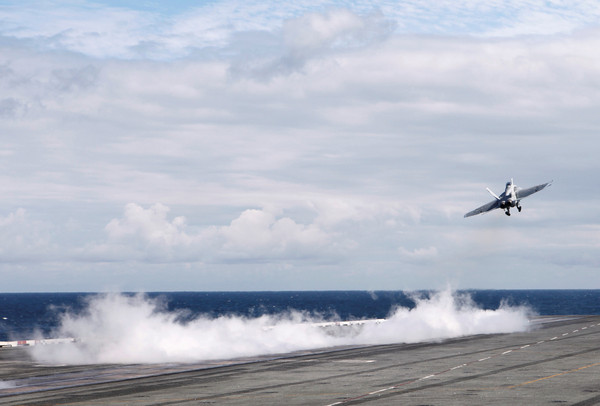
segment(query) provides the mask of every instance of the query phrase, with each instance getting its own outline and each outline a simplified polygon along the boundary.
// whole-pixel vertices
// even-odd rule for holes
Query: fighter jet
[[[505,210],[505,215],[510,216],[510,207],[516,207],[520,213],[522,209],[520,204],[520,200],[543,189],[548,186],[551,185],[552,181],[539,185],[524,189],[518,188],[513,182],[512,177],[511,180],[506,183],[505,191],[499,196],[498,196],[488,188],[485,189],[495,198],[495,200],[476,209],[465,214],[464,218],[487,212],[499,208]]]

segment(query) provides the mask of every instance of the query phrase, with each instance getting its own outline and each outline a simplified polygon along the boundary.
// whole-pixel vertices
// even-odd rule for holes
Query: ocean
[[[320,320],[341,320],[384,319],[397,307],[412,309],[416,306],[415,295],[428,298],[433,292],[371,291],[285,291],[281,292],[153,292],[144,294],[145,300],[149,300],[156,309],[166,314],[173,314],[178,323],[184,324],[199,317],[214,319],[222,317],[257,318],[266,315],[274,316],[297,311]],[[65,315],[79,315],[89,311],[90,299],[99,295],[92,293],[2,293],[0,297],[0,341],[56,337],[56,332],[64,321]],[[600,314],[600,290],[469,290],[455,292],[454,295],[470,297],[475,307],[485,310],[495,310],[502,306],[526,307],[537,315],[579,315]],[[129,297],[135,294],[122,294]]]

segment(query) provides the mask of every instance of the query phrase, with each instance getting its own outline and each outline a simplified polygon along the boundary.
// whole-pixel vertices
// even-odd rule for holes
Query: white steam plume
[[[329,347],[337,345],[403,343],[437,340],[473,334],[503,333],[527,330],[529,325],[527,308],[502,305],[496,310],[484,310],[477,308],[468,295],[455,295],[448,289],[434,294],[429,298],[415,297],[416,307],[412,309],[400,307],[393,310],[385,323],[366,323],[358,330],[350,328],[348,334],[332,335],[330,330],[310,324],[324,321],[301,312],[289,312],[284,314],[254,318],[227,316],[212,318],[201,316],[186,322],[181,321],[183,313],[166,311],[160,301],[149,299],[143,295],[131,296],[117,294],[99,295],[90,299],[86,312],[78,315],[63,314],[60,329],[54,334],[60,337],[76,337],[79,342],[75,344],[37,346],[33,348],[34,357],[41,362],[68,364],[190,362],[267,354],[284,353],[297,350]]]
[[[0,379],[0,390],[5,389],[9,389],[14,388],[17,386],[11,381],[1,381]]]

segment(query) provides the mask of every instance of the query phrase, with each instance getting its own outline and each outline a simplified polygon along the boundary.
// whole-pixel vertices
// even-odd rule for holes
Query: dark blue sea
[[[384,318],[397,306],[412,308],[416,305],[412,298],[415,292],[390,291],[291,291],[285,292],[161,292],[146,293],[147,297],[159,300],[163,305],[163,311],[184,313],[189,320],[198,316],[215,317],[226,315],[253,317],[283,313],[293,309],[319,315],[325,319],[338,320]],[[37,338],[41,335],[48,338],[59,324],[61,315],[67,313],[76,314],[85,310],[88,298],[97,294],[89,293],[0,293],[0,341]],[[457,292],[461,294],[468,294],[479,308],[496,310],[502,302],[514,306],[526,306],[539,315],[581,315],[600,314],[600,290],[472,290]],[[423,291],[416,293],[426,296],[432,292]]]

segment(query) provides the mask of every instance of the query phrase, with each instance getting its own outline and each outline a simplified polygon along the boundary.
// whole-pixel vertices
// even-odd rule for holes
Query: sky
[[[600,125],[600,4],[594,1],[311,1],[144,1],[0,1],[0,292],[93,291],[400,290],[457,288],[494,289],[600,288],[600,143],[596,133]],[[552,186],[522,201],[523,211],[507,217],[500,210],[467,219],[463,214],[493,199],[484,188],[500,193],[509,179],[524,188],[554,180]]]

